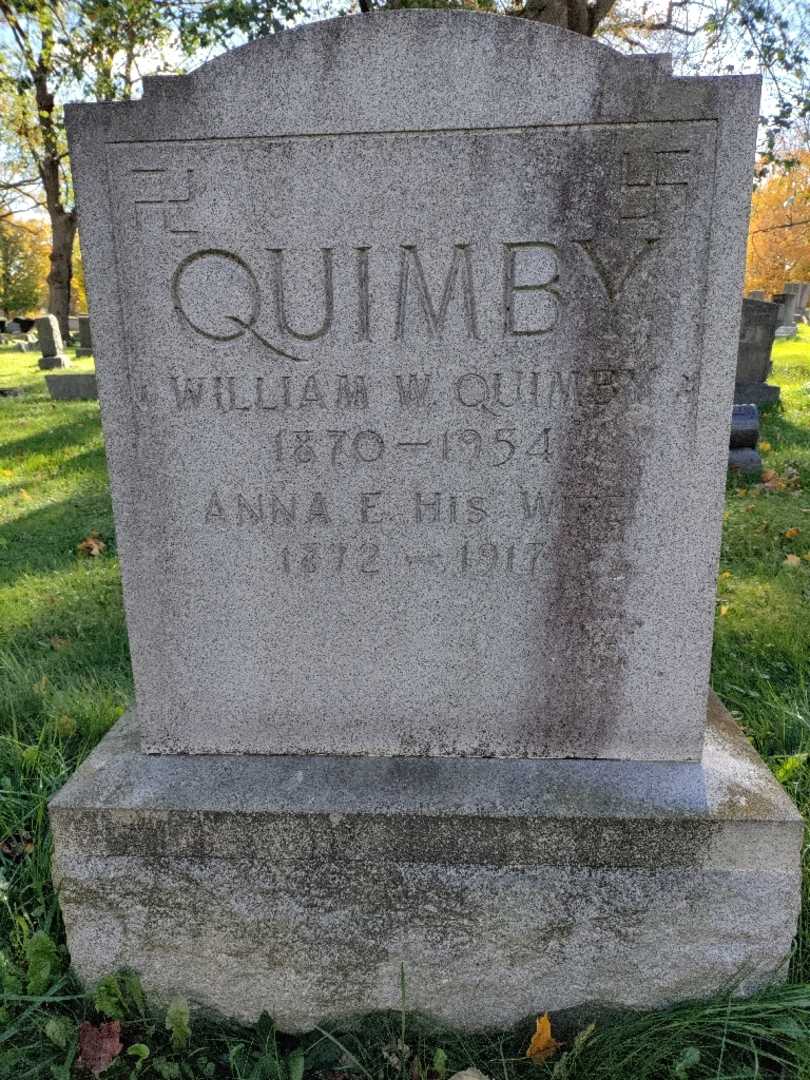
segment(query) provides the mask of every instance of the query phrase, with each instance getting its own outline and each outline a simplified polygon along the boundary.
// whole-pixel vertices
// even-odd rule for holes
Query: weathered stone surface
[[[742,302],[742,313],[735,383],[740,384],[764,383],[771,370],[771,353],[779,310],[778,305],[745,298]]]
[[[335,20],[256,42],[217,58],[185,78],[147,78],[143,101],[67,108],[139,711],[150,751],[477,755],[697,760],[701,751],[721,513],[759,82],[751,77],[672,79],[665,59],[625,57],[583,37],[519,20],[460,12],[408,11]]]
[[[734,399],[734,404],[745,404],[750,403],[759,406],[773,404],[780,400],[780,386],[759,382],[744,384],[735,382]]]
[[[57,852],[54,868],[73,962],[87,982],[123,965],[139,970],[148,989],[166,996],[179,991],[201,1005],[250,1021],[266,1010],[287,1030],[352,1013],[399,1006],[400,964],[405,966],[409,1004],[465,1028],[508,1025],[534,1011],[600,1003],[644,1008],[712,993],[740,978],[739,992],[751,991],[783,970],[798,916],[802,821],[783,791],[715,698],[701,764],[306,757],[150,755],[139,752],[133,717],[122,720],[50,805]]]
[[[729,471],[755,475],[762,473],[762,460],[760,454],[755,449],[745,448],[736,448],[729,451],[728,464]]]
[[[797,293],[785,287],[785,291],[774,295],[773,299],[778,305],[777,328],[774,336],[783,338],[795,336],[796,332],[795,317],[798,299]]]
[[[58,400],[89,400],[98,398],[95,374],[78,374],[51,376],[45,377],[49,393],[52,398]]]
[[[47,315],[36,320],[36,329],[39,348],[41,352],[41,358],[39,362],[40,369],[47,370],[57,368],[70,367],[70,362],[64,351],[64,347],[58,322],[55,316]]]
[[[733,406],[730,439],[730,449],[756,448],[759,436],[759,411],[755,404],[748,403]]]
[[[62,355],[56,356],[41,356],[38,362],[38,366],[42,372],[49,372],[57,367],[71,367],[70,358],[67,354],[63,353]],[[26,349],[26,352],[32,352],[32,349]]]
[[[93,354],[90,324],[90,320],[88,316],[78,316],[77,321],[77,326],[79,342],[76,348],[76,357],[89,356]]]

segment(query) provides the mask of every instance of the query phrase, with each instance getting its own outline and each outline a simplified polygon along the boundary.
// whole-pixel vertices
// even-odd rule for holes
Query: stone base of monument
[[[42,370],[49,370],[63,368],[67,368],[71,366],[71,361],[66,355],[62,354],[51,356],[41,356],[38,363],[38,367]]]
[[[759,406],[777,403],[780,399],[780,387],[760,382],[756,383],[735,384],[734,395],[734,404],[754,404]]]
[[[606,761],[148,755],[141,753],[135,717],[126,715],[49,805],[55,840],[54,867],[73,965],[85,983],[124,966],[139,971],[148,990],[163,997],[179,992],[199,1005],[249,1022],[267,1010],[284,1031],[302,1030],[326,1019],[400,1006],[400,967],[405,971],[408,1005],[463,1028],[503,1027],[539,1011],[605,1007],[648,1008],[733,987],[743,994],[784,975],[799,910],[802,818],[717,699],[711,699],[704,761],[695,765]]]
[[[728,467],[729,471],[754,475],[759,475],[762,471],[762,460],[760,455],[757,450],[750,448],[733,448],[729,450]]]
[[[51,399],[58,400],[93,400],[98,398],[96,375],[88,373],[75,373],[77,374],[46,376],[45,379]]]

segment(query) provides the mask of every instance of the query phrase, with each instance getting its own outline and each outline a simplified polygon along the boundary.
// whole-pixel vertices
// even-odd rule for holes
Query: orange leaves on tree
[[[120,1038],[121,1030],[120,1021],[114,1020],[96,1026],[88,1022],[81,1023],[79,1030],[79,1041],[80,1055],[77,1062],[96,1076],[100,1075],[120,1054],[123,1048]]]
[[[543,1062],[557,1051],[561,1045],[553,1038],[550,1019],[547,1012],[537,1018],[535,1031],[525,1055],[538,1064]]]
[[[105,551],[106,547],[104,542],[94,530],[83,540],[77,546],[77,554],[87,557],[96,557],[100,555]]]
[[[810,279],[810,151],[796,151],[797,164],[790,170],[776,170],[754,191],[748,241],[746,291],[761,289],[768,293],[781,293],[786,280],[801,281]]]

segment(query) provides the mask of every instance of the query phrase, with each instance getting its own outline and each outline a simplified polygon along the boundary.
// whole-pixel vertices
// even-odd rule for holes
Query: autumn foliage
[[[810,281],[810,151],[801,151],[796,154],[797,163],[791,168],[774,170],[754,191],[749,231],[745,288],[747,293],[753,290],[765,290],[766,296],[783,291],[783,284],[788,281]]]

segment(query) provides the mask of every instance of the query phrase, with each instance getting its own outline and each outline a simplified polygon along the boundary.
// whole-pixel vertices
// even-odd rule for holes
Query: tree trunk
[[[49,298],[49,311],[57,318],[63,338],[69,340],[68,320],[71,284],[73,248],[77,224],[75,209],[66,209],[63,199],[63,179],[60,166],[64,154],[60,150],[59,135],[55,115],[55,98],[48,84],[49,70],[46,64],[52,32],[43,35],[42,55],[34,74],[34,87],[43,149],[36,162],[45,193],[45,200],[52,231],[52,243],[48,278]]]
[[[73,252],[76,229],[76,220],[75,211],[66,211],[61,207],[50,211],[52,234],[52,244],[50,256],[50,268],[47,279],[48,285],[48,310],[57,318],[63,338],[69,340],[68,318],[71,293],[71,282],[73,263]]]
[[[520,14],[524,17],[537,21],[556,26],[588,36],[592,36],[618,0],[595,0],[591,3],[586,0],[525,0],[524,8]]]

